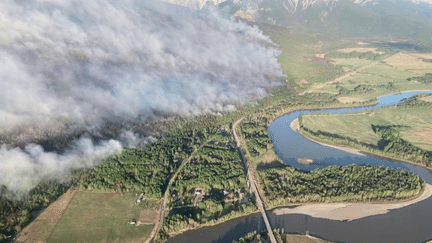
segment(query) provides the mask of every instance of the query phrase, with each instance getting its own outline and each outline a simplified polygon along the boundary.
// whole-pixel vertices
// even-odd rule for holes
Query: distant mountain
[[[362,37],[366,38],[377,37],[408,38],[426,47],[432,45],[432,0],[422,0],[418,1],[406,0],[210,0],[163,0],[168,2],[194,8],[205,8],[206,4],[216,5],[221,9],[230,9],[226,13],[254,22],[262,22],[305,31],[328,33],[344,37]]]
[[[344,0],[338,1],[318,1],[304,0],[300,1],[292,0],[263,0],[256,14],[256,21],[266,21],[274,24],[288,27],[301,28],[306,30],[332,32],[345,36],[371,37],[374,36],[386,36],[427,39],[432,32],[432,5],[427,3],[417,3],[402,0],[394,1],[387,0],[357,1]]]

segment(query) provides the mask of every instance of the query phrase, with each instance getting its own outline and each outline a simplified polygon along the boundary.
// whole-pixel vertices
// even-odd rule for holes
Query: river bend
[[[345,242],[399,242],[403,243],[414,242],[425,242],[432,239],[432,196],[427,199],[398,209],[392,210],[386,214],[374,215],[350,221],[344,220],[331,220],[323,218],[315,218],[311,216],[302,214],[293,214],[277,215],[271,212],[269,218],[273,228],[284,228],[285,232],[298,233],[308,233],[330,241]],[[305,170],[311,170],[317,168],[322,168],[332,165],[364,164],[381,165],[408,170],[415,173],[428,183],[432,185],[432,172],[422,167],[397,161],[370,156],[361,156],[330,147],[321,145],[304,138],[298,131],[293,131],[290,127],[291,122],[301,114],[316,113],[340,113],[359,112],[365,110],[394,105],[405,99],[420,93],[432,93],[432,91],[416,91],[379,97],[379,103],[370,107],[312,110],[303,110],[292,112],[275,119],[269,127],[268,131],[272,139],[275,150],[285,164]],[[168,242],[178,242],[193,243],[214,242],[221,243],[230,242],[239,238],[254,230],[261,231],[265,230],[265,226],[260,215],[256,213],[251,215],[231,220],[215,226],[202,228],[186,232],[168,240]],[[307,158],[315,161],[310,165],[303,165],[296,162],[296,158]]]

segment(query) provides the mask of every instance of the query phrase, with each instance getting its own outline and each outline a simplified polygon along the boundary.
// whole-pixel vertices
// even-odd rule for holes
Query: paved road
[[[269,238],[270,238],[271,243],[277,243],[270,224],[264,207],[256,186],[256,184],[248,165],[247,161],[242,148],[241,145],[240,140],[237,134],[236,130],[238,125],[244,118],[243,116],[242,118],[234,122],[232,128],[233,133],[235,140],[235,145],[239,153],[246,171],[248,183],[250,187],[251,192],[255,195],[255,202],[257,207],[260,211],[266,226]]]

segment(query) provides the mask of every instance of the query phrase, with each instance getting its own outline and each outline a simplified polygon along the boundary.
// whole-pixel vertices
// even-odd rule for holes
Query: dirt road
[[[208,141],[205,141],[201,146],[191,153],[187,160],[183,162],[180,166],[172,176],[168,184],[163,198],[161,202],[162,204],[159,215],[160,216],[157,223],[155,225],[148,238],[146,242],[147,243],[151,242],[158,233],[161,227],[165,213],[167,200],[169,195],[168,194],[169,190],[168,190],[176,178],[178,174],[183,168],[191,159],[195,153],[201,149]]]
[[[360,72],[365,69],[373,66],[379,63],[379,61],[378,61],[366,66],[364,66],[358,69],[351,72],[349,72],[335,79],[322,84],[317,84],[312,86],[312,87],[305,91],[299,94],[302,95],[306,93],[311,93],[316,90],[324,87],[327,85],[335,83],[343,80],[344,79],[349,77]]]

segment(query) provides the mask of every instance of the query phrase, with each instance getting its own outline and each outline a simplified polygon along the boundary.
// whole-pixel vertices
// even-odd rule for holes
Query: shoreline
[[[327,144],[329,143],[323,141],[315,140],[317,138],[311,138],[310,136],[303,134],[300,132],[301,135],[305,138],[311,141],[319,144],[324,146],[331,147],[345,151],[351,153],[358,155],[365,156],[378,157],[376,158],[387,160],[393,160],[399,162],[408,164],[421,167],[428,170],[428,171],[432,172],[432,168],[431,168],[419,163],[413,162],[409,160],[404,159],[395,157],[387,154],[380,154],[372,151],[360,149],[353,147],[346,147],[339,144]]]
[[[410,90],[406,91],[401,91],[394,93],[389,93],[391,94],[389,95],[396,94],[394,95],[401,94],[411,92],[432,92],[432,90]],[[380,98],[388,95],[390,94],[386,94],[387,95],[382,95],[377,97],[378,102]]]
[[[297,117],[296,119],[293,120],[290,124],[291,129],[296,132],[299,131],[300,127],[299,125],[299,121]]]
[[[168,233],[169,236],[170,237],[162,242],[165,242],[173,238],[189,231],[193,231],[197,230],[201,228],[207,227],[211,227],[226,223],[229,221],[234,220],[239,218],[244,217],[257,213],[259,213],[259,210],[255,210],[255,211],[249,213],[236,216],[225,220],[221,222],[209,224],[202,224],[185,228],[184,228],[177,232]]]
[[[385,202],[381,203],[371,202],[372,203],[367,202],[363,203],[359,202],[353,203],[324,203],[304,204],[291,208],[285,206],[274,209],[272,212],[277,215],[294,214],[304,214],[316,218],[323,218],[333,220],[338,220],[342,221],[345,220],[350,221],[370,216],[385,214],[395,209],[399,209],[428,199],[432,196],[432,185],[426,183],[421,194],[411,199],[404,200],[397,202]]]
[[[321,145],[324,146],[337,149],[340,150],[353,154],[361,156],[367,156],[363,153],[366,152],[359,149],[348,147],[343,146],[334,144],[329,144],[313,139],[308,136],[306,136],[300,132],[301,135],[308,140]]]
[[[308,215],[312,217],[343,221],[350,221],[370,216],[374,216],[388,213],[392,210],[397,209],[417,203],[432,197],[432,185],[427,183],[424,186],[419,194],[411,198],[394,200],[395,201],[379,202],[346,202],[314,203],[316,202],[294,204],[290,205],[280,205],[272,207],[266,210],[278,215],[299,214]],[[169,233],[169,238],[163,241],[164,242],[185,233],[207,227],[212,227],[220,225],[236,219],[249,216],[253,214],[259,213],[259,209],[246,214],[233,217],[218,223],[197,225],[192,227],[188,227],[176,232]]]
[[[299,125],[298,118],[297,118],[291,122],[290,126],[293,131],[298,132],[305,138],[313,142],[324,146],[333,148],[341,150],[347,152],[357,155],[362,156],[366,156],[363,152],[362,150],[353,148],[336,145],[331,144],[327,144],[323,142],[315,140],[301,133]]]
[[[401,208],[424,200],[432,196],[432,185],[425,183],[425,186],[419,194],[411,198],[384,202],[368,202],[324,203],[310,203],[276,206],[268,208],[267,211],[273,211],[276,215],[289,214],[306,214],[314,217],[331,219],[336,220],[347,220],[345,219],[339,219],[349,215],[348,221],[364,217],[378,215],[387,213],[389,210]],[[333,106],[326,106],[313,108],[303,107],[296,107],[293,109],[289,109],[276,114],[269,123],[270,124],[276,119],[285,115],[301,110],[341,109],[345,108],[374,106],[380,102],[379,99],[384,96],[409,92],[428,91],[432,91],[432,90],[411,90],[400,92],[387,94],[377,97],[375,102],[365,105],[364,104],[347,106],[343,104],[337,104]],[[211,227],[226,223],[226,222],[251,215],[260,212],[256,210],[253,212],[237,216],[218,223],[199,225],[185,228],[177,232],[169,233],[169,236],[168,240],[187,232],[197,230],[206,227]],[[321,145],[334,148],[358,155],[362,156],[366,156],[362,150],[358,149],[326,144],[322,142],[316,141],[307,137],[302,134],[302,136],[312,141]],[[297,118],[291,122],[290,127],[295,131],[299,131],[299,127],[298,118]],[[422,166],[412,162],[404,161],[415,165]],[[343,212],[344,210],[351,214]],[[371,207],[369,211],[367,210]]]

